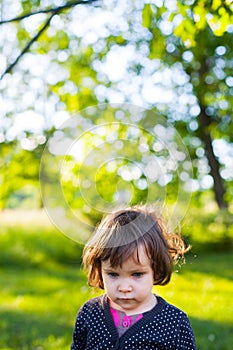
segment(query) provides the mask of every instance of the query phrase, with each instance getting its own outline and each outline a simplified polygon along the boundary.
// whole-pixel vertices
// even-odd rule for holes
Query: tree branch
[[[39,31],[29,42],[21,52],[16,58],[6,69],[1,76],[1,79],[14,68],[23,55],[28,51],[31,46],[41,35],[46,29],[49,25],[52,19],[56,13],[55,11],[48,19],[44,24],[42,28]]]
[[[33,16],[39,14],[54,13],[54,12],[58,13],[62,11],[63,10],[73,7],[80,4],[88,4],[98,1],[96,0],[78,0],[74,1],[70,1],[68,2],[64,5],[53,8],[43,9],[33,12],[20,15],[20,16],[10,19],[8,19],[0,21],[0,25],[18,21],[20,21],[31,16]]]
[[[51,9],[40,10],[35,12],[26,14],[9,20],[3,21],[0,22],[0,25],[5,23],[9,23],[15,21],[19,21],[25,18],[41,13],[51,13],[50,17],[47,20],[42,27],[38,32],[28,43],[21,52],[11,64],[7,67],[3,73],[0,78],[0,80],[2,80],[4,76],[12,70],[25,53],[29,50],[33,43],[37,41],[38,39],[47,28],[50,24],[51,21],[54,16],[64,10],[75,6],[79,4],[89,4],[97,1],[95,0],[87,0],[85,1],[78,0],[74,1],[71,1],[64,5]]]

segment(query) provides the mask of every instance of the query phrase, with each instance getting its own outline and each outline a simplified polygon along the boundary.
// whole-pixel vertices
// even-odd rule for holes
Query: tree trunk
[[[204,144],[204,148],[205,152],[210,168],[210,173],[213,178],[214,183],[213,188],[216,201],[220,209],[228,208],[228,205],[224,198],[225,190],[223,180],[220,174],[220,167],[219,162],[213,151],[212,139],[209,127],[211,124],[211,118],[206,114],[205,110],[206,106],[203,102],[203,89],[200,89],[200,86],[206,86],[205,81],[205,77],[209,70],[210,69],[207,63],[207,60],[204,54],[199,57],[200,67],[198,72],[199,76],[199,85],[196,89],[196,95],[198,99],[201,110],[199,117],[198,116],[199,122],[198,135]],[[201,52],[204,52],[204,47],[202,51],[200,47]]]
[[[206,115],[205,110],[202,105],[201,108],[201,112],[199,117],[200,123],[200,136],[204,144],[206,156],[207,157],[210,168],[210,173],[213,177],[214,185],[213,184],[214,190],[215,198],[219,208],[223,209],[228,207],[227,203],[224,198],[225,190],[224,186],[223,181],[220,174],[220,168],[218,160],[215,155],[213,150],[212,141],[211,135],[208,129],[208,127],[210,124],[210,118]]]

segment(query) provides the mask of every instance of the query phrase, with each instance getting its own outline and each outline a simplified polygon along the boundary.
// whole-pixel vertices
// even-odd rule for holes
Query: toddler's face
[[[152,290],[154,279],[154,275],[149,258],[148,258],[143,247],[139,246],[139,258],[140,262],[137,261],[136,252],[135,255],[123,262],[122,267],[119,266],[115,268],[111,267],[109,260],[103,261],[101,267],[101,269],[104,286],[105,291],[110,301],[110,306],[123,311],[129,314],[127,315],[141,313],[150,310],[156,303],[156,299],[153,294]]]

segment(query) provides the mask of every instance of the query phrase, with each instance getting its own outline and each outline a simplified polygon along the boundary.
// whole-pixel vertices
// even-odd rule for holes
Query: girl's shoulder
[[[95,297],[88,300],[82,305],[81,309],[82,311],[86,310],[101,309],[101,310],[103,309],[106,302],[106,296],[104,295],[100,295],[102,296]]]
[[[163,311],[162,312],[175,315],[179,315],[181,317],[187,317],[187,314],[182,310],[176,306],[167,302],[166,300],[161,297],[156,295],[157,300],[158,302],[155,308],[157,307],[157,311],[159,312]]]

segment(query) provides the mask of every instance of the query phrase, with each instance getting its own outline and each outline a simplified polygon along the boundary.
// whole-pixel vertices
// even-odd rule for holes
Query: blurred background
[[[121,205],[156,202],[165,212],[172,230],[180,231],[192,248],[186,258],[186,264],[176,267],[170,285],[154,290],[189,314],[199,349],[231,350],[233,342],[232,273],[233,255],[233,115],[233,1],[169,0],[131,1],[53,1],[1,0],[0,5],[0,192],[0,284],[0,349],[69,349],[76,312],[82,303],[100,292],[89,289],[81,266],[81,254],[83,245],[104,212]],[[66,226],[61,218],[61,211],[64,219],[73,221],[72,227]]]

